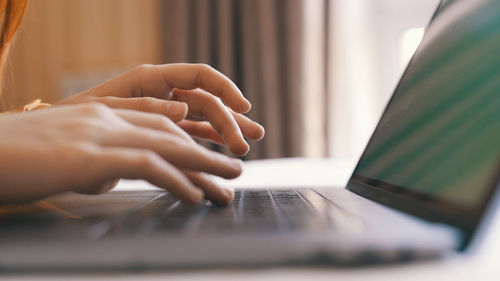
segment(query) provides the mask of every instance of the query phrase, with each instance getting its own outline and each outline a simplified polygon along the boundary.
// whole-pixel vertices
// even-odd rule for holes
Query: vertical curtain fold
[[[264,123],[267,128],[271,128],[264,143],[264,152],[266,156],[272,158],[284,156],[284,146],[283,137],[287,134],[283,134],[286,129],[283,125],[285,101],[281,96],[282,91],[280,83],[281,81],[279,74],[283,70],[280,64],[280,57],[278,51],[278,45],[279,41],[278,32],[279,26],[277,20],[276,5],[277,1],[257,0],[255,2],[258,7],[256,20],[252,22],[256,25],[259,38],[255,38],[258,43],[257,47],[260,51],[260,56],[255,59],[260,60],[260,68],[258,80],[261,87],[259,93],[261,101],[259,105],[263,110],[262,118]]]
[[[266,127],[266,136],[263,141],[251,144],[251,150],[246,159],[302,156],[304,152],[303,143],[303,109],[301,87],[302,80],[303,0],[166,0],[162,2],[163,32],[163,55],[165,63],[182,62],[208,63],[232,79],[241,89],[254,106],[247,116],[261,123]],[[215,146],[210,146],[214,149],[221,150]]]

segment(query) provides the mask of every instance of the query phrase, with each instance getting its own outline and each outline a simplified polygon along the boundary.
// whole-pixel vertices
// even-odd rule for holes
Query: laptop
[[[167,192],[158,190],[130,192],[117,191],[97,196],[70,194],[55,196],[28,208],[13,210],[9,216],[5,211],[0,218],[0,269],[6,271],[18,270],[171,268],[228,265],[313,264],[363,264],[375,262],[389,262],[429,257],[439,257],[450,253],[471,251],[479,245],[499,204],[500,132],[500,16],[500,0],[449,0],[440,3],[415,54],[404,73],[346,187],[317,189],[300,186],[277,190],[238,189],[233,203],[227,206],[215,206],[206,201],[194,206],[184,204]]]

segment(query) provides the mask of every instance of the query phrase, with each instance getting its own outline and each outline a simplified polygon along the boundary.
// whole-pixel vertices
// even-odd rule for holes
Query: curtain
[[[304,25],[303,0],[164,0],[162,4],[162,34],[164,63],[185,62],[207,63],[216,68],[234,81],[252,103],[253,107],[248,116],[264,125],[266,129],[266,137],[260,142],[251,144],[251,150],[246,159],[304,156],[306,150],[308,137],[304,107],[307,95],[304,91],[304,69],[305,63]],[[325,146],[325,140],[312,145]],[[319,101],[319,107],[326,106],[326,102]],[[325,111],[318,107],[309,111]],[[222,150],[215,145],[213,149]],[[320,135],[327,135],[323,130]]]

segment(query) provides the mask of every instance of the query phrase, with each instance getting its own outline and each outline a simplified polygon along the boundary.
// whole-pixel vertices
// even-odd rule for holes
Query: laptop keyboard
[[[238,190],[233,201],[229,206],[217,206],[207,201],[194,205],[184,204],[168,193],[162,193],[122,215],[101,221],[91,226],[88,232],[90,237],[97,238],[107,235],[161,235],[167,233],[179,233],[183,235],[194,235],[239,232],[251,233],[256,232],[260,233],[281,231],[285,232],[292,231],[323,231],[327,228],[332,228],[334,224],[330,217],[313,205],[318,201],[322,201],[320,205],[333,208],[332,204],[318,194],[311,190],[301,192],[297,190]],[[312,202],[305,197],[308,195],[316,198]]]
[[[345,226],[357,221],[351,214],[344,211],[318,193],[311,189],[269,190],[257,190],[249,189],[236,191],[234,200],[228,206],[216,206],[206,200],[195,206],[182,203],[166,191],[121,191],[111,192],[97,196],[69,194],[54,197],[47,201],[49,208],[36,209],[32,212],[28,209],[10,217],[0,217],[0,237],[18,237],[29,236],[34,232],[41,238],[69,237],[98,239],[113,236],[135,236],[176,235],[189,236],[217,234],[257,233],[312,232],[322,233],[329,229],[345,229]]]

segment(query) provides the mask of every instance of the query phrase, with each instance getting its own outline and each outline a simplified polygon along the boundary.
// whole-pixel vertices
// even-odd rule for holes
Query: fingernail
[[[257,133],[254,139],[256,141],[258,141],[262,139],[265,135],[265,129],[262,125],[258,124],[257,124],[258,126]]]
[[[238,176],[242,173],[243,169],[243,161],[239,159],[234,159],[232,160],[233,164],[232,166],[237,173],[236,177],[237,176]]]
[[[232,179],[237,177],[241,174],[243,170],[243,166],[242,161],[236,158],[232,158],[224,155],[220,155],[215,154],[215,156],[219,158],[218,162],[225,168],[221,169],[218,169],[213,172],[215,174],[226,179]]]
[[[228,187],[223,187],[223,191],[227,200],[227,202],[229,202],[233,200],[234,196],[234,190],[232,188]]]
[[[247,104],[247,108],[244,110],[247,112],[251,110],[252,106],[252,104],[246,99],[245,99]]]
[[[236,158],[232,158],[232,160],[234,164],[237,168],[242,169],[243,165],[243,161],[240,159]]]
[[[244,114],[251,110],[252,105],[244,96],[243,99],[244,104],[242,104],[236,105],[236,108],[231,108],[234,110],[239,113]]]
[[[263,126],[260,124],[258,124],[259,129],[262,131],[262,135],[264,135],[265,134],[265,130],[264,126]]]
[[[250,148],[249,144],[247,142],[243,142],[242,148],[243,148],[241,152],[239,154],[240,156],[244,156],[245,155],[249,152]]]
[[[179,121],[185,118],[188,112],[188,107],[186,103],[180,102],[168,102],[166,105],[166,110],[167,116],[168,116],[175,121]]]
[[[194,204],[198,203],[204,198],[204,194],[203,191],[197,188],[194,188],[190,195],[190,203]]]
[[[241,132],[238,131],[226,139],[228,139],[228,145],[232,153],[233,153],[239,156],[243,156],[247,154],[250,148],[248,144],[245,140]]]

